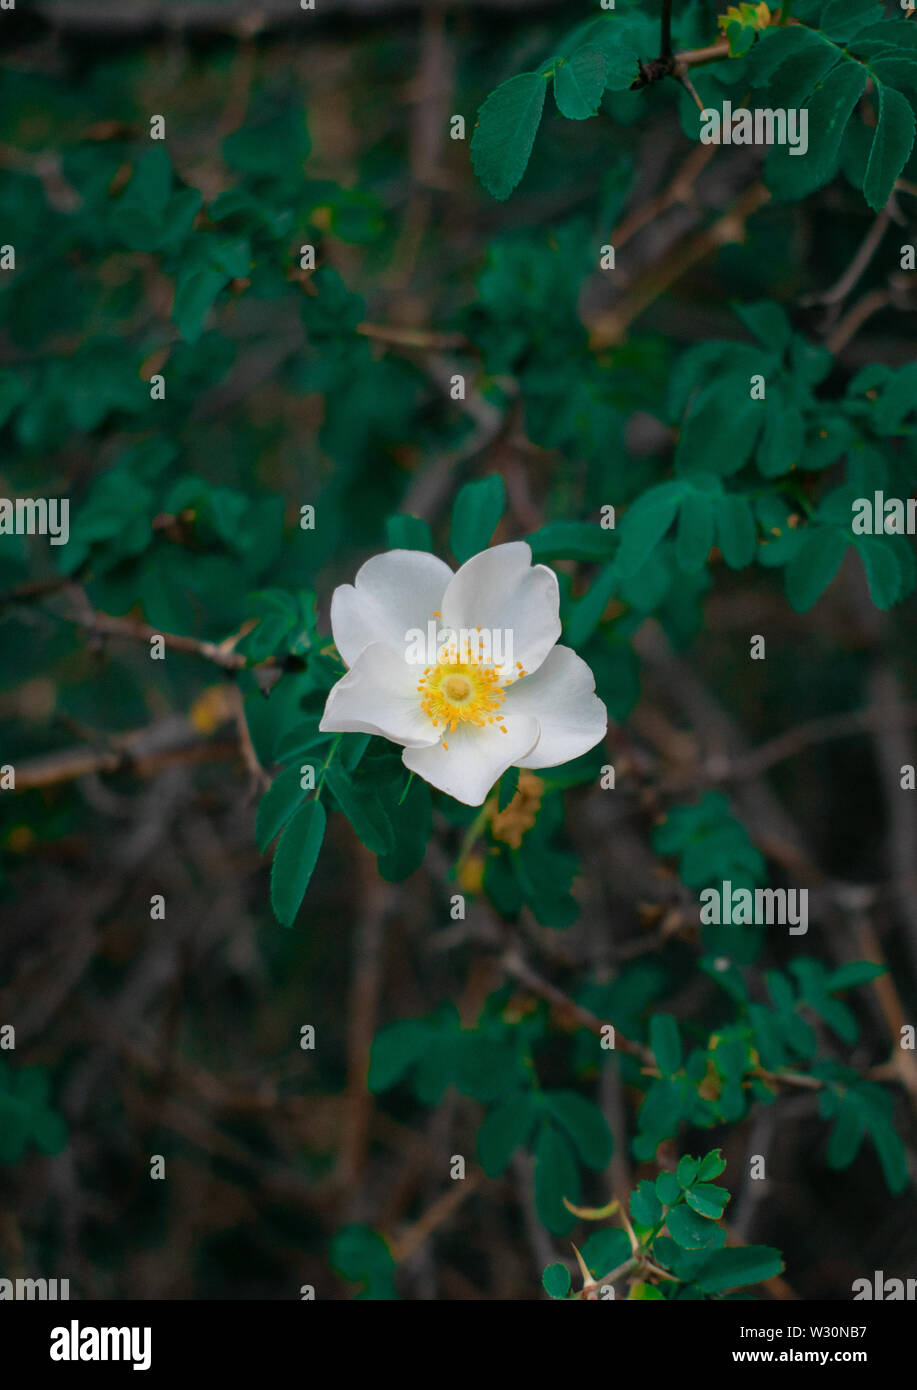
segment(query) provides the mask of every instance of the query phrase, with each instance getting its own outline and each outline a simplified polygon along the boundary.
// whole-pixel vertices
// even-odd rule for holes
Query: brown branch
[[[727,41],[722,41],[697,50],[687,50],[675,55],[675,66],[694,66],[709,63],[729,56],[729,45]]]
[[[571,1016],[582,1026],[601,1038],[605,1028],[614,1026],[603,1021],[537,973],[524,959],[518,947],[514,944],[507,949],[501,958],[501,964],[505,972],[516,979],[532,992]],[[637,1056],[649,1064],[653,1064],[654,1060],[652,1052],[641,1044],[632,1041],[615,1028],[615,1050]]]
[[[236,739],[218,740],[203,736],[185,718],[173,718],[130,733],[109,737],[104,748],[73,748],[43,755],[16,766],[16,792],[60,784],[96,773],[111,773],[126,770],[141,778],[153,776],[166,767],[177,764],[188,765],[227,759],[238,755],[239,745]]]
[[[783,732],[748,753],[730,757],[718,755],[702,768],[668,780],[664,785],[665,791],[681,790],[699,780],[718,783],[753,779],[780,763],[817,744],[860,734],[880,732],[890,727],[881,710],[870,708],[852,713],[819,717]],[[917,706],[908,705],[897,708],[892,728],[904,729],[917,726]]]
[[[43,580],[28,581],[0,594],[0,609],[15,604],[39,600],[54,594],[66,588],[73,583],[72,576],[53,576]]]
[[[687,158],[679,167],[669,185],[662,191],[626,217],[614,230],[609,237],[610,244],[618,249],[624,245],[638,232],[672,206],[687,203],[693,198],[695,181],[716,153],[716,146],[698,144],[691,151]]]
[[[154,637],[161,639],[167,650],[201,657],[230,674],[248,668],[248,659],[234,647],[247,628],[243,629],[218,643],[211,642],[185,635],[165,632],[137,618],[118,617],[93,610],[84,591],[74,586],[72,592],[76,611],[61,616],[64,620],[82,628],[94,639],[113,638],[149,644]],[[304,668],[303,658],[289,654],[269,657],[250,668],[254,670],[300,671]]]
[[[456,332],[441,332],[391,325],[362,322],[356,326],[356,331],[365,337],[399,346],[421,350],[454,350],[469,349],[471,345],[464,334]]]
[[[216,644],[187,636],[163,632],[138,619],[117,617],[100,612],[93,611],[90,616],[69,615],[68,620],[83,628],[93,636],[122,639],[148,644],[153,637],[161,638],[167,650],[200,656],[227,671],[237,671],[247,666],[246,658],[227,644]],[[267,664],[278,664],[277,658],[270,658]]]
[[[769,201],[771,195],[763,183],[757,180],[725,213],[666,256],[665,260],[651,268],[615,308],[598,316],[590,326],[590,344],[593,349],[607,348],[622,341],[631,323],[690,269],[726,244],[743,240],[747,220]]]
[[[826,346],[833,355],[838,356],[870,316],[891,304],[891,295],[888,290],[874,289],[863,296],[840,322],[826,340]]]
[[[476,1172],[456,1183],[440,1197],[400,1236],[391,1242],[392,1254],[396,1263],[401,1263],[414,1254],[439,1227],[448,1221],[465,1200],[481,1185],[483,1174]]]
[[[251,800],[254,800],[270,786],[272,780],[261,764],[254,746],[246,717],[242,693],[237,684],[227,682],[227,691],[234,724],[236,728],[240,747],[249,775]]]
[[[845,298],[868,266],[880,244],[891,219],[890,205],[886,205],[878,215],[847,269],[833,287],[823,293],[804,297],[800,302],[805,306],[817,304],[829,305],[838,303]]]
[[[344,1122],[334,1179],[344,1191],[359,1189],[360,1177],[367,1160],[374,1101],[367,1084],[371,1048],[378,1024],[377,1017],[381,993],[382,955],[384,928],[395,902],[393,886],[378,877],[374,857],[355,840],[353,848],[360,885],[359,922],[352,941],[353,969],[348,1009],[347,1080]]]

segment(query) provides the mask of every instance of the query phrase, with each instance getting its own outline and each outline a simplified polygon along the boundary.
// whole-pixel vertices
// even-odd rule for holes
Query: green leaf
[[[680,481],[670,481],[651,488],[640,496],[625,514],[620,524],[621,544],[615,567],[619,577],[627,578],[639,570],[671,525],[688,490],[688,485]]]
[[[683,1067],[683,1055],[678,1024],[674,1018],[666,1014],[654,1014],[650,1021],[649,1030],[650,1045],[661,1073],[666,1077],[678,1071]]]
[[[323,841],[326,825],[326,813],[321,801],[311,800],[297,811],[286,827],[275,852],[271,876],[271,903],[276,916],[283,926],[292,926],[309,884]]]
[[[302,164],[310,153],[311,143],[301,101],[290,100],[278,107],[256,104],[256,109],[248,114],[244,125],[223,141],[223,157],[230,166],[258,178],[273,177],[300,184],[302,180]]]
[[[748,499],[736,494],[726,494],[717,499],[715,505],[716,541],[728,566],[733,569],[741,569],[751,564],[755,558],[756,546],[756,530],[753,509]]]
[[[671,1206],[680,1200],[682,1191],[676,1177],[673,1173],[665,1171],[657,1175],[655,1182],[656,1195],[661,1203],[665,1206]]]
[[[338,804],[350,822],[361,841],[372,852],[381,856],[390,852],[395,848],[395,834],[389,816],[371,785],[363,784],[348,772],[339,761],[333,761],[327,769],[326,781]]]
[[[657,1286],[644,1281],[637,1281],[630,1286],[628,1301],[665,1301],[665,1296]]]
[[[786,593],[792,607],[798,614],[810,609],[835,577],[843,560],[850,538],[841,530],[832,526],[811,526],[806,529],[801,546],[786,570]]]
[[[838,42],[846,42],[862,29],[882,18],[882,7],[874,0],[830,0],[821,13],[819,26],[822,31]]]
[[[555,1263],[545,1268],[542,1277],[543,1287],[550,1297],[556,1299],[566,1298],[571,1286],[571,1277],[568,1268],[560,1263]]]
[[[802,464],[805,445],[805,420],[801,411],[788,397],[787,391],[778,382],[771,385],[766,402],[764,425],[755,461],[758,469],[765,477],[779,477],[790,472],[794,465]]]
[[[505,1170],[514,1152],[526,1143],[535,1122],[536,1114],[530,1093],[523,1091],[500,1103],[489,1112],[478,1133],[477,1142],[478,1157],[482,1167],[489,1177],[497,1177]]]
[[[595,1278],[600,1278],[627,1262],[632,1252],[629,1238],[624,1230],[617,1227],[608,1227],[591,1233],[580,1248],[580,1252],[587,1267]]]
[[[700,1167],[700,1160],[686,1154],[679,1161],[676,1171],[676,1177],[681,1189],[687,1189],[696,1181]]]
[[[890,434],[900,429],[908,414],[917,409],[917,362],[912,362],[891,375],[876,407],[875,414],[876,427],[882,434]]]
[[[600,572],[585,594],[569,603],[564,620],[564,631],[567,642],[575,648],[582,647],[594,634],[617,587],[618,577],[615,565],[607,564]]]
[[[865,1125],[855,1098],[849,1103],[841,1103],[835,1123],[830,1134],[827,1151],[827,1163],[833,1169],[843,1169],[852,1163],[860,1149],[865,1133]]]
[[[594,116],[598,110],[606,80],[606,60],[604,54],[596,47],[584,46],[572,54],[570,58],[556,66],[554,76],[554,93],[556,102],[561,114],[570,119],[581,120]]]
[[[492,195],[499,200],[505,200],[520,181],[526,169],[542,115],[546,89],[546,79],[540,72],[520,74],[504,83],[491,93],[480,109],[471,144],[471,158],[477,176]]]
[[[424,1020],[402,1020],[389,1025],[377,1034],[372,1044],[368,1082],[369,1090],[375,1094],[391,1088],[423,1055],[430,1043],[430,1028]]]
[[[862,561],[867,580],[871,600],[876,607],[884,611],[899,601],[903,593],[903,573],[896,551],[887,538],[864,536],[855,536],[853,543]]]
[[[770,27],[763,31],[749,58],[749,69],[755,86],[762,93],[756,104],[772,108],[781,107],[789,110],[803,105],[814,88],[840,60],[842,56],[838,48],[828,43],[814,30],[801,26]],[[796,156],[794,163],[805,156]]]
[[[903,1193],[910,1182],[907,1149],[891,1124],[881,1124],[874,1121],[870,1128],[870,1135],[879,1158],[886,1184],[893,1194]]]
[[[647,1180],[641,1180],[636,1190],[632,1193],[629,1206],[631,1215],[635,1223],[642,1228],[652,1228],[661,1220],[663,1213],[663,1208],[656,1193],[654,1184]]]
[[[351,1225],[338,1232],[332,1240],[330,1248],[330,1264],[344,1279],[364,1284],[363,1292],[357,1297],[372,1300],[392,1300],[398,1297],[394,1283],[395,1265],[389,1246],[380,1234],[363,1225]]]
[[[422,519],[413,515],[399,514],[389,518],[386,522],[386,536],[389,549],[402,549],[433,552],[432,535],[428,523]]]
[[[887,966],[865,961],[847,962],[829,974],[825,982],[825,987],[828,992],[834,993],[870,982],[887,972]]]
[[[705,1260],[701,1270],[694,1278],[694,1282],[706,1293],[715,1293],[759,1283],[779,1275],[785,1266],[778,1250],[764,1246],[740,1246],[726,1248],[716,1251]]]
[[[547,525],[527,537],[535,562],[549,562],[565,559],[593,562],[611,560],[617,543],[615,531],[594,523],[580,522],[554,522]]]
[[[182,336],[189,342],[197,342],[203,330],[204,320],[219,293],[230,278],[223,271],[205,267],[194,269],[180,275],[177,282],[172,316]]]
[[[696,573],[702,569],[713,544],[714,532],[714,498],[704,493],[692,490],[684,499],[680,512],[676,546],[676,558],[679,568],[688,573]]]
[[[497,474],[492,474],[484,479],[467,484],[460,490],[453,507],[450,534],[451,550],[462,564],[472,556],[486,549],[501,518],[505,505],[505,485],[501,476]]]
[[[544,1092],[544,1100],[549,1110],[564,1129],[575,1145],[584,1164],[597,1170],[605,1167],[610,1160],[613,1148],[613,1138],[603,1115],[596,1105],[572,1090]]]
[[[301,769],[298,764],[286,768],[276,776],[260,800],[256,817],[256,841],[262,854],[286,824],[299,804],[304,800],[307,794],[301,785]]]
[[[863,189],[866,200],[874,210],[879,211],[884,207],[892,193],[895,182],[906,164],[914,144],[915,118],[911,105],[902,94],[884,83],[878,82],[879,114],[866,171]]]
[[[846,59],[829,73],[808,104],[808,148],[805,155],[792,155],[789,146],[779,146],[767,157],[766,170],[768,183],[779,197],[799,199],[825,184],[834,176],[839,160],[841,143],[847,123],[864,89],[868,75],[866,69],[858,63]]]
[[[750,375],[733,372],[701,391],[694,401],[683,425],[676,453],[676,471],[683,476],[699,472],[727,476],[740,471],[750,458],[765,418],[765,403],[751,398]],[[758,365],[759,374],[764,374],[764,362]]]
[[[721,1150],[717,1149],[708,1153],[701,1161],[697,1176],[697,1180],[701,1182],[707,1182],[720,1175],[726,1169],[726,1162],[722,1157]]]
[[[21,1160],[30,1143],[46,1154],[56,1154],[66,1147],[68,1140],[67,1126],[63,1118],[49,1106],[50,1082],[48,1073],[41,1067],[26,1067],[16,1071],[0,1058],[0,1163],[15,1163]]]
[[[686,1192],[685,1199],[692,1210],[705,1218],[717,1220],[721,1217],[730,1198],[728,1190],[709,1183],[696,1183]]]
[[[396,829],[394,850],[379,857],[378,866],[381,876],[389,882],[400,882],[416,871],[423,862],[432,827],[432,798],[428,784],[415,776],[410,782],[404,795],[397,808],[390,807]]]
[[[329,741],[335,736],[331,734],[318,731],[318,718],[303,721],[279,736],[274,752],[274,761],[284,762],[300,754]]]
[[[569,1142],[553,1124],[545,1123],[537,1136],[534,1150],[535,1166],[535,1201],[540,1220],[551,1233],[559,1235],[567,1233],[575,1223],[575,1218],[564,1205],[563,1197],[576,1206],[580,1200],[580,1181],[576,1161]]]
[[[725,1234],[721,1228],[698,1214],[685,1205],[678,1205],[667,1212],[666,1223],[671,1237],[682,1249],[689,1250],[707,1249],[725,1243]]]
[[[751,303],[736,303],[732,305],[737,315],[749,330],[765,347],[782,352],[786,349],[792,336],[792,326],[784,309],[778,303],[768,300]]]
[[[353,734],[337,735],[341,740],[337,755],[344,768],[349,772],[354,772],[359,765],[371,741],[371,735],[363,733],[351,733]]]

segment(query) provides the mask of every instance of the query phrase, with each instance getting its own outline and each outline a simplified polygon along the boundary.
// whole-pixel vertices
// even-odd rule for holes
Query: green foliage
[[[44,1154],[53,1155],[64,1149],[68,1141],[67,1124],[50,1104],[50,1082],[47,1072],[41,1067],[13,1068],[0,1059],[0,1163],[19,1163],[32,1146]]]
[[[309,884],[323,841],[327,819],[323,803],[313,799],[296,811],[284,830],[274,856],[271,878],[271,901],[278,919],[283,926],[292,926]]]
[[[458,492],[453,509],[450,536],[451,549],[459,561],[463,562],[486,548],[502,516],[505,504],[505,485],[501,475],[493,474],[477,482],[468,484]]]
[[[366,1301],[390,1301],[398,1298],[394,1283],[395,1265],[390,1249],[382,1236],[364,1225],[351,1225],[340,1230],[331,1241],[330,1256],[331,1265],[342,1278],[362,1286],[355,1298]]]
[[[481,109],[471,146],[474,166],[479,177],[495,198],[506,199],[520,180],[526,168],[541,118],[545,99],[546,83],[544,75],[534,72],[518,74],[493,92]]]
[[[663,1170],[654,1183],[643,1179],[634,1190],[628,1204],[633,1234],[619,1227],[607,1227],[591,1233],[579,1252],[590,1276],[578,1291],[572,1291],[568,1269],[560,1264],[551,1265],[542,1275],[545,1289],[551,1298],[600,1297],[619,1280],[628,1279],[630,1299],[682,1299],[715,1298],[761,1283],[780,1274],[785,1266],[778,1250],[763,1246],[725,1246],[726,1234],[720,1222],[730,1197],[729,1191],[704,1179],[720,1174],[726,1167],[718,1149],[699,1159],[683,1155],[674,1174]],[[589,1219],[601,1219],[606,1213],[588,1213]]]
[[[911,33],[903,23],[883,19],[881,9],[826,7],[821,17],[808,13],[794,25],[762,24],[754,6],[744,4],[724,26],[729,53],[705,70],[705,81],[748,89],[748,107],[802,109],[808,122],[807,147],[803,157],[787,143],[774,145],[764,167],[768,188],[779,199],[799,200],[829,182],[842,167],[873,210],[884,208],[910,157],[914,146],[917,67]],[[506,200],[526,171],[542,116],[546,83],[553,80],[557,108],[562,116],[579,122],[600,113],[603,93],[626,90],[640,75],[645,93],[652,82],[637,66],[637,53],[646,60],[655,53],[642,17],[626,2],[590,25],[580,26],[561,46],[563,56],[548,60],[544,69],[513,76],[494,91],[480,108],[472,146],[473,165],[485,188],[497,198]],[[877,112],[872,131],[856,122],[853,114],[869,80],[875,85]],[[685,130],[698,139],[700,129],[693,106]],[[676,9],[673,28],[677,39],[682,17]],[[732,416],[736,440],[741,440],[740,423]]]

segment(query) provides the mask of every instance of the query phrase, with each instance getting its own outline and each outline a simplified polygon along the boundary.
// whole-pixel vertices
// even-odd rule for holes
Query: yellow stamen
[[[447,732],[454,732],[459,724],[472,724],[481,727],[494,721],[495,713],[505,700],[498,669],[483,665],[477,653],[462,651],[462,661],[454,644],[441,649],[436,667],[427,669],[420,683],[421,708],[436,728],[443,726]]]

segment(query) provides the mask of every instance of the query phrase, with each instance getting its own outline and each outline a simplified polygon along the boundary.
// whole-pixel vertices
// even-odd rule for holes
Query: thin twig
[[[858,250],[846,270],[833,287],[823,293],[804,297],[800,302],[803,306],[818,304],[830,305],[838,303],[845,298],[868,266],[880,244],[891,218],[890,206],[886,205],[877,216]]]
[[[888,290],[874,289],[862,297],[836,327],[826,341],[826,348],[835,356],[839,355],[859,330],[869,317],[889,305],[892,296]]]
[[[672,12],[672,0],[663,0],[662,7],[660,41],[660,57],[665,60],[670,59],[672,55],[671,24]]]

